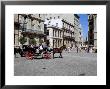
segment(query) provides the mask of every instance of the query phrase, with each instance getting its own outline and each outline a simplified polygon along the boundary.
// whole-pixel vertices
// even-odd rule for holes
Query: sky
[[[86,14],[79,14],[80,18],[79,21],[80,19],[80,23],[82,27],[82,28],[83,32],[82,30],[83,34],[83,38],[85,41],[87,36],[88,38],[88,15]]]

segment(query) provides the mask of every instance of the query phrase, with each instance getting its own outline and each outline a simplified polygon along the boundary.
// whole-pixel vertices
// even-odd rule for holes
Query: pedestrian
[[[88,54],[89,52],[89,47],[88,45],[87,52]]]
[[[90,51],[91,54],[93,52],[93,48],[91,46]]]
[[[76,46],[77,50],[77,54],[78,52],[78,46]]]
[[[82,47],[79,47],[80,53],[82,51],[81,48]]]
[[[68,54],[70,51],[70,47],[68,45]]]

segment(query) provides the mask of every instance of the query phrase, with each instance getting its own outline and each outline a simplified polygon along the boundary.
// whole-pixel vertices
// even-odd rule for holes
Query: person
[[[87,52],[88,53],[89,53],[89,49],[90,49],[88,45]]]
[[[48,46],[48,51],[51,52],[51,48],[52,47]]]
[[[15,58],[18,58],[19,57],[20,49],[19,48],[21,47],[14,47],[14,52]]]
[[[81,48],[82,47],[79,47],[80,53],[82,51]]]
[[[34,44],[33,46],[31,43],[30,48],[34,48]]]
[[[78,46],[76,46],[77,50],[77,54],[78,52]]]
[[[68,46],[68,54],[70,51],[70,46]]]
[[[93,52],[93,48],[91,46],[90,51],[91,54]]]
[[[39,52],[42,53],[43,49],[42,43],[39,47]]]
[[[46,42],[44,42],[42,46],[43,46],[43,50],[46,51],[47,51],[47,47],[48,49]]]

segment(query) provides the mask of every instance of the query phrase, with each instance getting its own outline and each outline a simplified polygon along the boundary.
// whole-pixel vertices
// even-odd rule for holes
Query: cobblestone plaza
[[[66,52],[63,52],[63,58],[46,59],[40,59],[28,60],[27,61],[25,57],[19,57],[14,59],[14,75],[17,76],[97,76],[97,53],[88,53],[82,52],[78,53],[75,51],[71,51],[70,53]],[[55,54],[55,55],[57,58],[59,54]]]

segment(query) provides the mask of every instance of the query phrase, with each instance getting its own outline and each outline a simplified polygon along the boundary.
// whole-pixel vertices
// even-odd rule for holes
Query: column
[[[51,37],[49,40],[50,43],[50,47],[53,47],[53,39]]]

